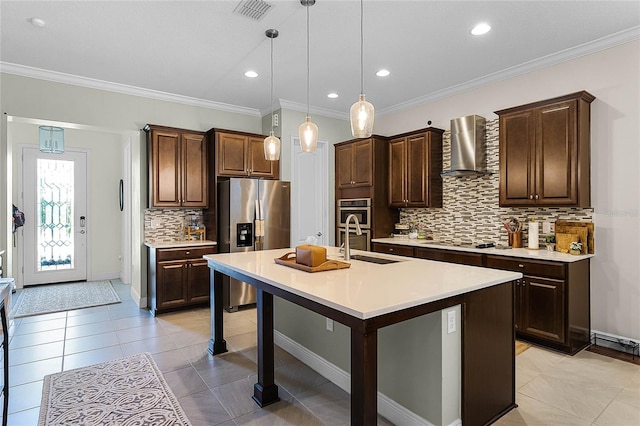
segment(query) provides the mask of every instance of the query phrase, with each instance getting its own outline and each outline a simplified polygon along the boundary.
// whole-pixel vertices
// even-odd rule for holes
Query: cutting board
[[[579,241],[583,243],[583,247],[582,254],[595,254],[595,243],[594,232],[595,228],[593,222],[565,221],[555,221],[556,243],[557,245],[557,234],[562,233],[577,234],[580,239]]]
[[[564,253],[568,253],[570,249],[570,244],[575,241],[579,241],[579,234],[564,233],[560,233],[556,231],[556,251]],[[583,250],[585,247],[583,244]]]

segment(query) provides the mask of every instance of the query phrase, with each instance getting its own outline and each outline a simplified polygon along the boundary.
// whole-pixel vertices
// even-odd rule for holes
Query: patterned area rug
[[[129,357],[45,376],[44,380],[42,401],[38,426],[77,425],[158,425],[187,426],[191,424],[149,353],[141,353]]]
[[[98,281],[94,282],[86,282],[46,285],[26,288],[20,291],[15,312],[16,318],[55,312],[85,308],[117,303],[121,301],[110,281]]]

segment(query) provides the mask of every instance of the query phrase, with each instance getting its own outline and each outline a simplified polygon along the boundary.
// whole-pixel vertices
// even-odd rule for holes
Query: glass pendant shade
[[[279,160],[280,154],[281,142],[279,138],[275,136],[272,129],[269,136],[264,140],[264,152],[266,160],[274,161]]]
[[[352,135],[356,138],[367,138],[371,136],[373,132],[374,118],[374,106],[365,100],[365,95],[360,93],[359,101],[352,105],[350,111],[350,116]]]
[[[50,153],[64,153],[64,129],[59,127],[49,126],[39,126],[39,148],[41,152]]]
[[[299,138],[302,152],[312,152],[316,150],[318,142],[318,127],[315,123],[311,122],[311,118],[308,116],[306,116],[306,121],[299,126]]]

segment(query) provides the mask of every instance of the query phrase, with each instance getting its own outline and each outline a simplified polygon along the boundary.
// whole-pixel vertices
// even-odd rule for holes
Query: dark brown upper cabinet
[[[145,129],[147,136],[149,168],[149,207],[194,208],[206,208],[208,204],[208,188],[207,144],[205,133],[167,127],[151,125],[147,125]]]
[[[260,135],[216,129],[213,133],[215,134],[215,157],[217,176],[226,177],[251,177],[271,179],[279,179],[279,161],[270,161],[265,159],[263,142],[265,137]]]
[[[500,163],[499,202],[501,206],[517,207],[522,206],[541,206],[590,207],[590,104],[596,98],[585,90],[560,97],[495,112],[499,117],[499,151]]]
[[[433,128],[429,128],[397,136],[390,140],[389,147],[389,170],[388,203],[390,207],[442,207],[442,136],[444,130]]]
[[[373,185],[373,139],[362,139],[335,146],[336,170],[336,185],[338,189],[350,188]]]

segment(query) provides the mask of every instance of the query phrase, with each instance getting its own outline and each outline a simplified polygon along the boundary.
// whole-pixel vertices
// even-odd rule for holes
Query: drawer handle
[[[392,248],[390,248],[389,251],[392,252],[395,250]]]
[[[186,251],[185,254],[188,255],[190,254],[190,251]]]
[[[522,264],[517,265],[521,268],[522,268],[525,266]]]

